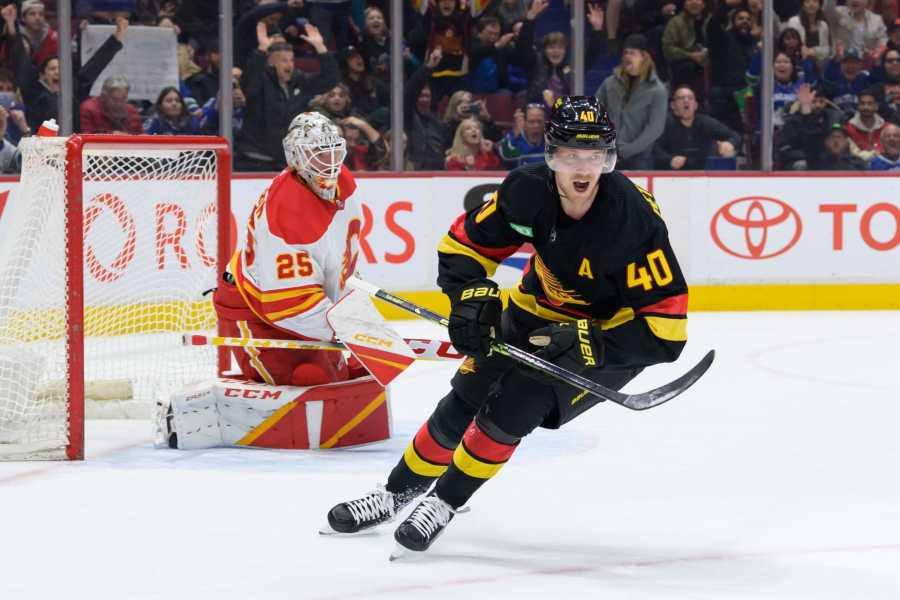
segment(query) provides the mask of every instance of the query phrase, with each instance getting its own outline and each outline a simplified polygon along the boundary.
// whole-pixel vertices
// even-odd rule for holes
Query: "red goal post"
[[[183,331],[216,328],[209,290],[216,286],[232,250],[230,198],[231,154],[226,139],[210,136],[77,135],[67,138],[28,138],[22,142],[23,167],[20,182],[0,222],[0,441],[0,459],[84,458],[85,395],[95,394],[149,416],[156,401],[180,385],[216,374],[227,366],[225,349],[186,352],[180,342]]]

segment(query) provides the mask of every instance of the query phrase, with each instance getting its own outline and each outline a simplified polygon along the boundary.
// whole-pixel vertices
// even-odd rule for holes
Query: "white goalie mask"
[[[336,202],[337,181],[346,153],[345,141],[332,121],[322,114],[314,112],[306,112],[298,115],[293,119],[283,140],[283,145],[287,164],[307,183],[314,193],[324,200]]]

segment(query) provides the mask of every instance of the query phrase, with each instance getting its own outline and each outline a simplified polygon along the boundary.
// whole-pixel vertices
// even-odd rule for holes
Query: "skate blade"
[[[319,535],[333,537],[360,537],[381,535],[385,530],[377,526],[350,533],[344,532],[339,532],[334,529],[327,523],[318,530]]]
[[[412,550],[401,545],[399,543],[395,544],[390,556],[388,556],[388,562],[393,562],[402,558],[407,557],[412,553]]]

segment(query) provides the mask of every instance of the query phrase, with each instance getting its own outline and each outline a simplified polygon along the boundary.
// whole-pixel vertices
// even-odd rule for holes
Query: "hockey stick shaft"
[[[344,344],[337,342],[253,338],[218,336],[212,336],[203,334],[187,333],[182,335],[183,345],[190,346],[247,347],[278,349],[340,351],[347,349]],[[441,340],[412,338],[404,338],[404,340],[416,354],[416,358],[422,360],[459,360],[465,357],[455,350],[450,342]]]
[[[589,393],[603,400],[608,400],[634,410],[644,410],[661,404],[675,397],[684,391],[700,378],[710,366],[714,358],[714,351],[709,351],[701,361],[685,374],[668,384],[641,394],[626,394],[610,389],[595,382],[518,348],[504,343],[496,342],[491,345],[493,351],[513,359]],[[448,319],[432,311],[385,291],[370,283],[350,276],[348,284],[388,303],[446,327],[450,324]]]

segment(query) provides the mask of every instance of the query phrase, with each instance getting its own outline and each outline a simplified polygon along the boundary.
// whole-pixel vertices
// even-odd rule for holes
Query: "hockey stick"
[[[273,339],[216,336],[194,333],[187,333],[182,335],[182,343],[186,346],[204,346],[249,347],[279,349],[312,350],[341,351],[346,349],[344,344],[335,342]],[[416,359],[445,361],[463,359],[463,355],[457,352],[449,341],[431,339],[403,338],[416,355]]]
[[[492,350],[552,376],[573,386],[594,395],[603,400],[608,400],[633,410],[645,410],[662,404],[684,392],[706,372],[714,360],[715,350],[709,351],[697,364],[682,376],[667,384],[644,393],[628,394],[615,391],[518,348],[507,344],[497,342],[492,344]],[[391,294],[371,284],[350,276],[348,284],[388,303],[446,327],[450,324],[448,319],[425,308]]]

